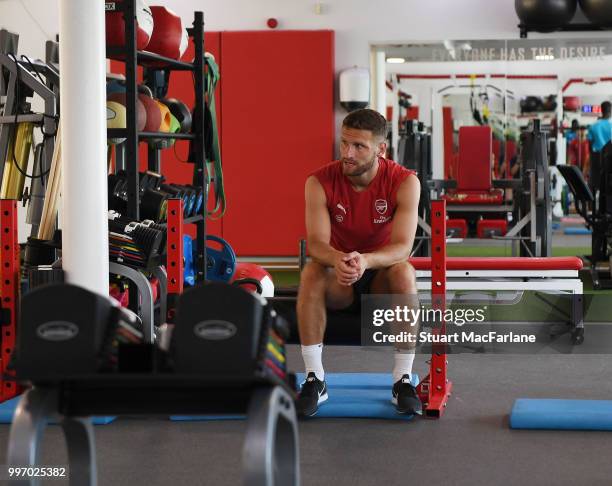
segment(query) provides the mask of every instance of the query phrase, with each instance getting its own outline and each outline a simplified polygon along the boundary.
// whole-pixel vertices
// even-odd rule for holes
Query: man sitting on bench
[[[327,389],[322,361],[323,339],[326,327],[326,307],[335,310],[346,309],[359,302],[360,295],[366,293],[416,295],[417,290],[415,270],[407,261],[412,249],[417,225],[420,184],[415,173],[384,157],[386,150],[386,120],[376,111],[365,109],[352,112],[343,121],[341,132],[340,159],[319,169],[307,179],[305,188],[307,241],[311,260],[302,271],[298,296],[297,313],[299,330],[306,375],[297,403],[298,413],[308,416],[315,415],[318,405],[327,399]],[[406,343],[395,349],[394,358],[392,400],[399,413],[421,413],[421,404],[411,380],[415,343]],[[417,326],[412,326],[411,331],[417,333]]]

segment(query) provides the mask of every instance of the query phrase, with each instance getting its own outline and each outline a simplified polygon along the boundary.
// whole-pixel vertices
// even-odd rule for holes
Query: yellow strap
[[[280,362],[284,364],[286,360],[284,356],[277,351],[274,346],[270,343],[268,343],[267,348],[267,350]]]

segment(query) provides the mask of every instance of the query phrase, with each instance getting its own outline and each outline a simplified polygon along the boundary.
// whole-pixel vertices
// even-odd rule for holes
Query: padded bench
[[[447,191],[442,197],[451,205],[498,205],[503,204],[503,190],[492,188],[491,167],[492,141],[492,132],[490,126],[467,126],[459,128],[459,149],[456,180],[457,184],[456,189]]]
[[[448,219],[446,223],[446,230],[447,236],[454,238],[466,238],[468,233],[468,228],[466,219]]]
[[[447,257],[446,282],[447,291],[512,291],[520,294],[526,290],[555,293],[563,292],[577,297],[572,299],[572,305],[570,321],[573,326],[572,338],[576,344],[582,342],[584,330],[582,297],[583,285],[578,273],[583,267],[583,261],[576,257]],[[328,326],[325,339],[328,343],[348,345],[361,343],[360,327],[351,324],[355,318],[354,310],[350,312],[344,311],[330,311],[329,315],[334,317],[338,325]],[[292,327],[290,343],[297,343],[297,325],[295,321],[295,301],[297,286],[287,289],[277,288],[275,297],[268,300],[274,301],[277,311],[286,316]],[[426,292],[431,290],[431,273],[432,259],[428,257],[414,257],[409,259],[416,272],[418,290]]]
[[[494,236],[503,236],[507,233],[508,229],[508,224],[506,220],[498,219],[482,219],[477,222],[477,234],[478,238],[490,238]]]
[[[572,295],[571,322],[575,328],[574,333],[574,342],[582,342],[583,324],[583,285],[578,273],[583,267],[582,259],[575,257],[447,257],[446,270],[446,287],[448,291],[472,290],[493,291],[514,291],[521,292],[526,290],[553,293],[561,292]],[[409,259],[416,272],[418,290],[431,290],[431,257],[414,257]]]

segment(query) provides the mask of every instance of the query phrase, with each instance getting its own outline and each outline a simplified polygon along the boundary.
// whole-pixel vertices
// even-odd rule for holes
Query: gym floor
[[[609,459],[609,434],[605,432],[522,431],[509,429],[508,416],[515,398],[575,398],[608,399],[612,396],[612,361],[608,352],[603,343],[612,342],[606,326],[593,326],[590,340],[588,324],[585,342],[571,354],[558,354],[551,348],[537,355],[458,354],[449,357],[449,375],[455,385],[445,416],[439,421],[416,418],[412,421],[348,419],[313,419],[299,422],[302,482],[304,486],[324,485],[349,486],[382,484],[395,485],[423,482],[434,485],[568,485],[572,484],[607,485],[612,477],[612,464]],[[165,417],[121,417],[111,424],[95,427],[99,484],[116,486],[142,484],[150,486],[176,484],[225,486],[241,484],[241,451],[245,428],[245,421],[189,422],[171,422]],[[386,350],[327,346],[323,352],[327,372],[389,372],[392,358]],[[49,427],[43,441],[42,464],[52,465],[67,464],[67,451],[59,427]],[[588,253],[588,237],[555,234],[555,252]],[[303,366],[298,346],[288,346],[290,368],[300,371]],[[0,457],[6,457],[9,425],[0,425]],[[426,356],[417,356],[415,370],[421,377],[427,373]],[[487,246],[494,254],[503,249],[488,242]],[[469,253],[470,249],[461,244],[455,250]],[[483,247],[473,246],[482,255]]]
[[[397,485],[424,483],[435,485],[573,485],[577,484],[608,485],[612,477],[609,432],[517,431],[508,428],[508,415],[515,399],[520,397],[577,398],[608,399],[612,396],[612,361],[609,355],[589,355],[596,347],[588,335],[578,354],[568,355],[547,354],[534,356],[466,354],[449,357],[450,376],[454,383],[454,392],[445,415],[438,421],[417,418],[412,421],[341,419],[313,419],[299,423],[302,482],[304,486],[326,485],[349,486],[382,484]],[[241,485],[241,449],[245,425],[243,421],[198,422],[173,422],[160,418],[121,418],[112,424],[95,427],[100,485]],[[392,357],[385,351],[373,351],[355,347],[328,347],[323,351],[327,371],[364,372],[388,372]],[[42,464],[65,464],[67,456],[60,428],[49,427],[43,442]],[[288,359],[294,369],[302,369],[298,346],[290,346]],[[0,427],[0,456],[5,457],[9,425]],[[426,371],[425,356],[417,356],[414,370],[422,376]]]

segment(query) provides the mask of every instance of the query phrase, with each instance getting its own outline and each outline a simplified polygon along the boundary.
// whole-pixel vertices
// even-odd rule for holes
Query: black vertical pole
[[[195,161],[194,184],[203,188],[204,203],[202,208],[203,220],[197,224],[197,246],[198,252],[196,265],[198,282],[204,282],[206,278],[206,221],[208,194],[208,185],[205,177],[206,165],[204,132],[205,128],[205,91],[206,87],[205,78],[208,74],[205,72],[204,55],[204,21],[202,12],[195,12],[193,27],[193,38],[195,49],[194,69],[195,89],[195,105],[193,126],[199,127],[198,133],[194,134]]]
[[[124,162],[126,170],[127,180],[127,216],[133,221],[140,221],[139,210],[139,171],[137,118],[137,65],[135,0],[127,0],[122,3],[124,9],[125,41],[126,100],[126,120],[127,138],[125,144]],[[129,308],[140,315],[140,295],[136,285],[129,285]]]
[[[148,151],[148,170],[157,173],[161,174],[161,158],[160,154],[159,149],[153,147],[149,144]]]
[[[125,47],[126,91],[126,120],[127,134],[125,160],[127,172],[127,216],[134,221],[139,221],[139,172],[138,149],[138,135],[136,118],[137,114],[137,83],[136,79],[137,71],[136,28],[136,20],[134,0],[128,0],[123,3],[125,24],[125,35],[126,43]]]
[[[161,98],[159,90],[165,87],[160,86],[160,80],[164,80],[163,72],[152,67],[144,69],[144,77],[145,83],[151,90],[154,98]],[[148,170],[157,173],[161,174],[161,157],[160,150],[154,147],[150,144],[148,144],[147,157]],[[162,77],[158,75],[162,73]],[[167,89],[166,85],[165,89]]]
[[[6,92],[3,115],[14,115],[19,109],[19,101],[17,98],[18,68],[13,72],[10,73]],[[17,127],[11,123],[0,126],[0,181],[3,180],[5,163],[4,162],[9,154],[8,149],[9,151],[10,140],[14,140],[14,134]],[[0,75],[4,75],[1,71]]]

